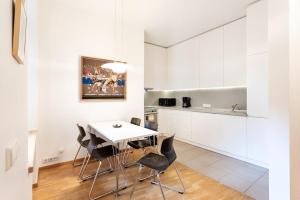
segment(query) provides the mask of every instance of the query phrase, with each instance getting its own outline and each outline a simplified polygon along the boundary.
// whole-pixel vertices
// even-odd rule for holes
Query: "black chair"
[[[137,163],[140,165],[139,170],[139,174],[140,174],[143,167],[144,166],[149,168],[154,171],[153,178],[155,180],[150,183],[154,184],[159,185],[164,200],[166,199],[165,195],[163,191],[163,187],[166,188],[173,190],[181,194],[182,194],[186,191],[185,190],[180,173],[177,168],[174,161],[176,160],[177,156],[174,149],[173,145],[174,135],[172,136],[164,139],[162,143],[161,150],[161,155],[159,154],[154,153],[150,153],[141,158]],[[181,183],[182,189],[177,189],[169,186],[163,185],[161,184],[160,179],[160,174],[166,170],[171,165],[173,166]],[[139,179],[137,179],[133,187],[131,194],[130,199],[132,199],[134,193],[135,187]]]
[[[158,145],[157,144],[157,136],[149,136],[151,137],[146,137],[145,139],[130,141],[127,143],[131,148],[136,150],[143,149],[145,154],[145,148]],[[136,124],[134,125],[140,126],[141,120],[142,119],[136,118],[132,118],[131,121],[132,124]],[[126,168],[129,167],[136,165],[136,162],[133,162],[133,163],[124,163],[124,165]],[[128,151],[126,162],[127,162],[128,156],[129,156],[129,152]],[[133,153],[133,151],[130,152]]]
[[[81,180],[82,181],[86,181],[86,180],[94,178],[97,175],[95,174],[97,173],[85,176],[84,177],[84,173],[85,171],[87,166],[91,160],[95,161],[99,160],[95,156],[90,153],[93,152],[89,149],[91,149],[91,144],[93,144],[93,147],[96,148],[101,148],[106,147],[102,144],[106,142],[105,140],[99,137],[96,137],[96,135],[91,133],[88,134],[90,134],[90,138],[89,143],[87,147],[87,153],[84,159],[83,164],[80,170],[79,177]],[[108,162],[110,167],[107,169],[102,172],[111,172],[113,171],[112,166],[110,159],[107,159]],[[102,173],[101,171],[100,175]]]
[[[117,155],[119,152],[119,150],[115,147],[112,145],[110,145],[98,147],[98,142],[97,138],[94,134],[90,133],[90,143],[89,143],[87,148],[88,152],[88,158],[84,166],[83,172],[84,172],[88,162],[89,162],[90,159],[93,159],[99,162],[99,164],[96,172],[94,176],[94,178],[89,194],[89,199],[97,199],[102,197],[103,196],[107,195],[107,193],[103,194],[100,195],[96,197],[92,197],[92,194],[95,183],[98,176],[108,172],[113,172],[111,163],[109,160],[111,157]],[[108,161],[110,166],[108,169],[100,171],[102,162],[103,160],[107,160]]]
[[[141,120],[142,119],[133,117],[132,119],[131,117],[131,122],[130,123],[135,125],[140,126]]]
[[[77,157],[82,147],[86,149],[90,141],[89,139],[84,140],[85,136],[86,138],[86,133],[84,128],[81,125],[77,124],[77,126],[79,130],[79,134],[77,138],[78,144],[79,142],[79,147],[77,152],[74,158],[73,163],[73,167],[81,166],[84,163],[78,164],[76,164]],[[97,138],[97,142],[100,144],[104,143],[106,141],[100,138]]]

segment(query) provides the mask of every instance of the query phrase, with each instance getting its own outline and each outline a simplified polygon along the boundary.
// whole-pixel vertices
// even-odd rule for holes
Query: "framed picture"
[[[14,8],[13,33],[13,46],[12,51],[13,56],[17,61],[20,65],[24,63],[26,44],[26,36],[27,22],[27,18],[23,0],[15,0]]]
[[[81,82],[81,100],[98,99],[126,99],[126,88],[127,82],[126,84],[127,73],[116,73],[109,69],[103,68],[101,67],[103,64],[113,62],[112,60],[101,59],[88,57],[81,57],[81,76],[80,74]]]

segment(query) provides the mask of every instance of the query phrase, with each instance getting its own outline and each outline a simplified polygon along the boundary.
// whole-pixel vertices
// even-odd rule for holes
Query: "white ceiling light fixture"
[[[103,64],[101,67],[103,68],[110,69],[114,72],[117,73],[125,73],[129,67],[129,65],[123,62],[118,61],[117,56],[118,58],[118,46],[117,42],[118,38],[117,33],[118,15],[117,17],[118,0],[115,0],[114,3],[114,57],[113,62]],[[121,37],[120,52],[121,56],[119,57],[124,57],[124,15],[124,0],[121,0],[121,20],[120,18],[121,26],[121,32],[120,30]]]

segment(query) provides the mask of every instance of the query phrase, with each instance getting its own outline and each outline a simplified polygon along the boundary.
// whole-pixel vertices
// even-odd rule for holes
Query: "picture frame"
[[[110,69],[102,68],[101,66],[106,63],[110,63],[115,61],[106,59],[81,56],[80,73],[80,100],[96,100],[113,99],[124,100],[126,99],[127,85],[127,72],[123,73],[115,73]]]
[[[26,41],[27,21],[27,17],[25,8],[23,0],[15,0],[14,6],[13,31],[13,41],[12,54],[13,56],[19,64],[24,64],[25,55],[26,49]]]

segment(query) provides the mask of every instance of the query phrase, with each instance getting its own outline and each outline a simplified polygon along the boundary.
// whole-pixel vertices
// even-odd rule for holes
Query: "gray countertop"
[[[155,106],[145,106],[145,109],[150,109],[152,108],[161,109],[178,110],[183,111],[198,112],[205,113],[218,114],[227,115],[238,116],[247,117],[247,110],[238,110],[232,111],[232,109],[211,108],[195,107],[185,108],[178,106],[171,107]]]

